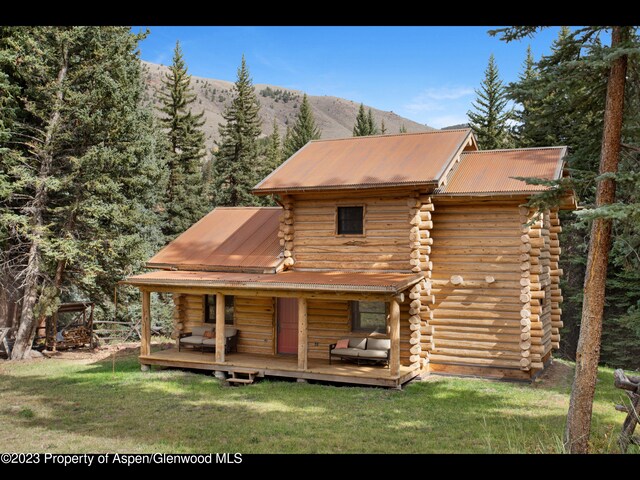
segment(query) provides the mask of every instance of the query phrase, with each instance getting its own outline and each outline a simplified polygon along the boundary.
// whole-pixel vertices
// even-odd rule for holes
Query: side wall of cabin
[[[544,367],[553,347],[558,348],[560,320],[560,301],[558,258],[560,252],[557,237],[560,228],[556,212],[545,212],[540,219],[533,218],[533,211],[519,206],[524,200],[499,201],[439,200],[434,199],[432,263],[432,290],[435,297],[431,319],[429,323],[432,340],[428,356],[430,371],[516,378],[528,378]]]

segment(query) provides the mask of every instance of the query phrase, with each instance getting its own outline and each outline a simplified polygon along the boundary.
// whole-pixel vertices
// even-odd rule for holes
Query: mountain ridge
[[[223,122],[222,113],[232,98],[233,82],[196,76],[192,76],[191,85],[197,99],[192,106],[194,112],[204,111],[204,127],[207,148],[211,149],[219,138],[218,124]],[[272,131],[272,125],[275,118],[282,137],[288,125],[293,126],[304,91],[266,84],[253,84],[261,105],[260,114],[262,121],[262,136],[268,136]],[[339,97],[325,95],[321,96],[307,95],[317,123],[322,131],[322,139],[328,139],[350,137],[360,103]],[[388,133],[397,133],[403,124],[408,133],[437,130],[430,127],[400,116],[393,112],[381,110],[364,105],[371,109],[378,127],[383,119]],[[154,105],[156,113],[160,105],[157,93],[162,87],[161,79],[168,70],[166,66],[143,61],[144,70],[146,101]]]

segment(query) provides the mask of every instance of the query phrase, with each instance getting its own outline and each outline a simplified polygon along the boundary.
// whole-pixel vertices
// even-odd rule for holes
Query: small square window
[[[363,224],[363,206],[349,206],[347,207],[338,207],[337,223],[337,234],[342,235],[362,235],[364,231]]]

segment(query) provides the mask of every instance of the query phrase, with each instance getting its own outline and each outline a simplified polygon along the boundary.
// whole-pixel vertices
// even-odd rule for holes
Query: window
[[[337,224],[337,234],[342,235],[362,235],[364,231],[363,224],[363,214],[364,206],[349,206],[347,207],[338,207]]]
[[[387,311],[385,302],[357,301],[351,301],[351,313],[352,331],[362,331],[370,333],[377,333],[386,334],[386,327]]]
[[[205,295],[205,323],[215,323],[216,307],[216,295]],[[225,324],[232,325],[234,324],[234,296],[225,295]]]

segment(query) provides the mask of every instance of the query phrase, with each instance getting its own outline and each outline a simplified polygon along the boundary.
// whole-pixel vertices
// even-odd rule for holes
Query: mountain
[[[218,139],[218,124],[223,122],[222,113],[231,100],[233,83],[226,81],[193,76],[191,84],[197,98],[194,105],[195,113],[204,110],[206,142],[209,148],[213,147],[214,141]],[[263,137],[271,133],[274,117],[283,136],[288,125],[293,125],[303,95],[302,91],[264,84],[256,84],[255,87],[261,106]],[[308,96],[317,123],[322,130],[322,138],[327,139],[332,138],[351,137],[359,104],[346,99],[330,96]],[[435,130],[433,128],[402,117],[392,112],[384,111],[372,108],[375,121],[379,126],[383,118],[388,133],[399,133],[400,126],[404,124],[408,133]],[[146,99],[156,107],[160,105],[157,93],[162,87],[161,80],[169,69],[165,66],[143,61],[146,79]]]
[[[462,123],[460,124],[456,124],[441,128],[441,130],[454,130],[466,128],[470,128],[470,124],[468,123]]]

